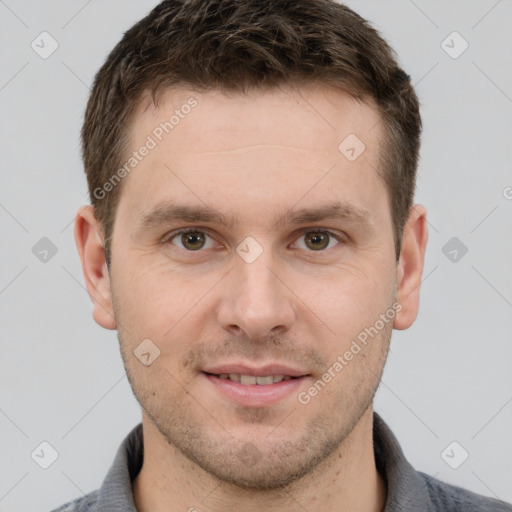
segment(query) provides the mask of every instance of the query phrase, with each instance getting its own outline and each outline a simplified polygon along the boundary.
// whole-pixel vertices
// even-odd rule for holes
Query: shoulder
[[[483,496],[463,488],[440,481],[433,477],[422,472],[417,472],[423,479],[434,510],[445,512],[512,512],[512,505],[497,499]]]
[[[62,505],[58,508],[53,510],[52,512],[97,512],[97,505],[99,489],[92,492],[82,497]]]

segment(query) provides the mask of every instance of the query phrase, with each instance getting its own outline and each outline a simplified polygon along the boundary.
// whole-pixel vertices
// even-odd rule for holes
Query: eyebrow
[[[204,206],[191,206],[170,201],[166,201],[159,204],[150,211],[139,214],[136,221],[136,230],[142,231],[155,229],[176,222],[222,224],[231,229],[240,224],[233,215],[228,216],[217,210]],[[371,213],[354,205],[343,203],[338,201],[317,207],[296,209],[292,208],[283,214],[274,218],[271,230],[290,224],[302,224],[327,220],[344,220],[359,225],[364,228],[369,228],[373,225]]]

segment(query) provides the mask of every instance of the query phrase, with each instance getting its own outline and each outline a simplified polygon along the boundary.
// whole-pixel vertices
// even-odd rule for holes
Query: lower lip
[[[204,372],[202,373],[208,380],[218,391],[238,404],[243,406],[262,407],[268,406],[278,402],[287,396],[298,393],[298,391],[308,377],[304,376],[276,383],[265,385],[247,385],[227,379],[222,379],[216,376]]]

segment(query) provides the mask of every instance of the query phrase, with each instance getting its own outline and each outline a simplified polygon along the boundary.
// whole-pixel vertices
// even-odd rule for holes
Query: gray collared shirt
[[[415,470],[406,460],[395,436],[380,416],[374,412],[373,434],[375,459],[378,471],[384,478],[387,488],[387,498],[384,512],[512,512],[512,505],[490,498],[479,495],[465,489],[442,482],[424,473]],[[137,512],[133,498],[132,483],[142,466],[143,458],[142,424],[139,424],[129,433],[120,446],[100,489],[62,506],[52,512]]]

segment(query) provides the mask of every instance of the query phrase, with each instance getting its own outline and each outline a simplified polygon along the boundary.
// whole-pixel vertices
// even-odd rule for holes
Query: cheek
[[[185,339],[197,339],[204,324],[205,307],[211,304],[204,299],[214,297],[208,293],[219,279],[217,273],[211,272],[198,276],[197,272],[184,273],[170,267],[169,262],[163,261],[149,264],[139,259],[136,263],[125,262],[117,268],[117,274],[123,279],[112,279],[115,312],[119,330],[123,332],[123,341],[133,350],[143,339],[151,339],[161,350],[163,355],[178,355],[183,349]]]
[[[297,285],[301,299],[322,318],[336,325],[346,326],[353,325],[363,325],[369,322],[373,323],[390,305],[393,295],[393,277],[391,271],[380,268],[374,264],[367,270],[362,266],[343,264],[329,270],[329,275],[325,274],[320,277],[302,276],[298,278]]]
[[[392,318],[382,322],[381,315],[392,311],[393,298],[392,277],[384,272],[379,280],[374,273],[366,273],[360,268],[344,268],[323,283],[323,287],[316,284],[313,291],[311,282],[303,282],[301,288],[301,297],[329,329],[324,330],[325,334],[318,341],[318,348],[324,352],[329,365],[334,364],[341,356],[343,368],[337,375],[336,381],[341,382],[353,391],[352,384],[356,387],[369,378],[368,369],[378,372],[386,353],[392,328]],[[318,329],[311,329],[311,323],[305,322],[310,325],[307,336],[318,337]],[[339,386],[334,385],[333,390]],[[309,318],[313,318],[309,312]]]
[[[167,263],[160,257],[156,258],[155,255],[147,255],[142,254],[127,258],[116,266],[116,277],[120,276],[115,281],[117,293],[123,304],[125,310],[129,310],[131,314],[136,316],[143,312],[165,308],[169,301],[177,300],[177,291],[181,292],[179,276],[174,274]]]

